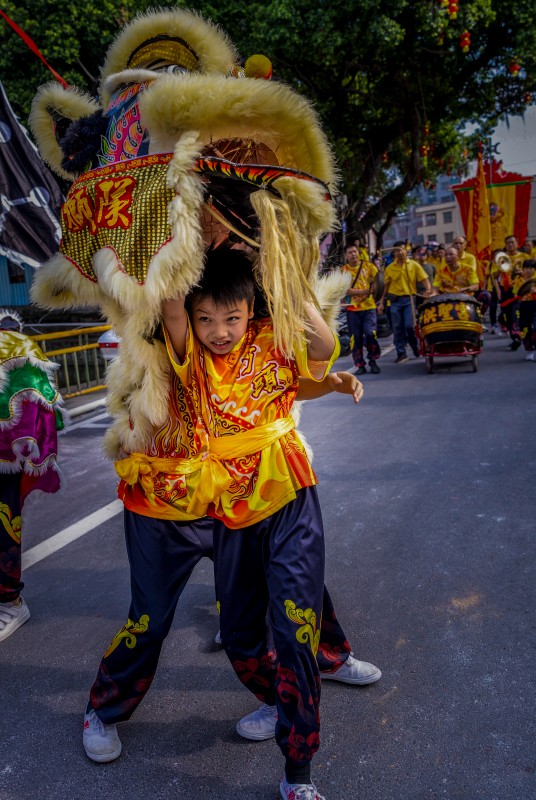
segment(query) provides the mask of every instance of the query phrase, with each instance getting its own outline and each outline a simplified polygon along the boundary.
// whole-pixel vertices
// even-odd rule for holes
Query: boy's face
[[[253,305],[249,306],[246,299],[241,300],[229,307],[217,304],[210,298],[202,298],[192,304],[192,324],[195,333],[200,342],[212,352],[220,355],[229,353],[245,334],[247,330],[249,321],[253,316]]]

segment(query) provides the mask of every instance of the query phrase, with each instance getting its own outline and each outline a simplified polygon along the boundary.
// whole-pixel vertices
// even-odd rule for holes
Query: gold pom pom
[[[248,58],[245,64],[245,76],[249,78],[261,78],[269,80],[272,76],[272,63],[266,56],[259,54],[255,54]]]

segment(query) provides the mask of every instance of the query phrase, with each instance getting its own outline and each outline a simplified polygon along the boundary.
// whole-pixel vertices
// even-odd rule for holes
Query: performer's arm
[[[311,303],[306,303],[305,309],[308,317],[309,327],[307,334],[307,355],[310,360],[315,361],[329,361],[334,353],[335,343],[335,338],[333,333],[316,308]]]
[[[422,281],[422,283],[424,287],[424,296],[429,297],[432,293],[432,288],[431,283],[429,278],[426,278],[428,279]]]
[[[378,304],[377,309],[380,314],[383,313],[385,300],[386,296],[388,293],[390,282],[390,276],[384,272],[384,290],[381,298]]]
[[[179,360],[185,359],[186,351],[186,341],[188,324],[187,321],[187,313],[185,309],[183,295],[173,299],[165,300],[162,305],[162,318],[174,350]]]
[[[363,386],[353,374],[345,371],[329,373],[322,381],[316,381],[306,378],[300,377],[298,392],[296,397],[297,401],[316,399],[332,392],[338,392],[352,395],[353,399],[356,404],[360,401],[363,395]]]

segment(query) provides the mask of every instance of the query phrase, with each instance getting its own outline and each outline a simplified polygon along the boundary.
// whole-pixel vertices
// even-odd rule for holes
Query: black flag
[[[0,85],[0,253],[16,263],[37,267],[52,256],[58,249],[61,236],[59,217],[63,199],[61,191],[52,174],[47,168],[25,130],[16,119],[1,83]]]

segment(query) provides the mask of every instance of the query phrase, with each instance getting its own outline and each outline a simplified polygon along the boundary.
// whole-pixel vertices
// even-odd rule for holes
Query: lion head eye
[[[166,67],[165,67],[163,71],[164,71],[171,74],[183,74],[188,72],[189,71],[185,68],[181,66],[177,65],[170,65]]]

